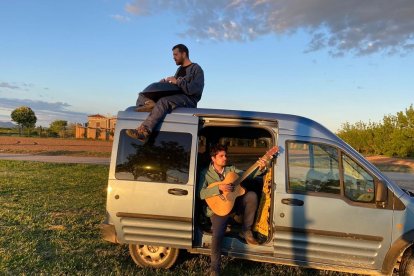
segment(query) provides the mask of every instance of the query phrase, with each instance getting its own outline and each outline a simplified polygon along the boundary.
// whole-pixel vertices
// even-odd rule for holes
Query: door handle
[[[281,200],[281,202],[284,204],[292,206],[303,206],[304,202],[302,200],[291,198],[286,198]]]
[[[186,190],[174,188],[172,189],[168,189],[168,193],[174,195],[180,196],[187,195],[188,193],[188,191]]]

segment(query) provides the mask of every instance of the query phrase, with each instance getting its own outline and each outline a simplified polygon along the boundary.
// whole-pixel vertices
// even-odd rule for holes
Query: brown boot
[[[144,126],[140,125],[137,129],[127,129],[126,132],[127,135],[132,138],[137,139],[142,142],[145,143],[147,142],[151,134],[151,131]]]
[[[152,111],[153,107],[154,109],[155,103],[155,102],[151,100],[147,100],[147,102],[146,100],[143,106],[140,106],[135,109],[136,112],[148,112]]]
[[[251,230],[247,230],[242,233],[240,233],[240,237],[241,235],[249,245],[257,245],[259,244],[257,240],[255,239]]]

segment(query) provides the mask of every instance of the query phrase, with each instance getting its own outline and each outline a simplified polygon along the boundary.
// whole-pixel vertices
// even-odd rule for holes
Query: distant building
[[[88,122],[85,127],[80,124],[76,125],[76,138],[83,139],[87,138],[88,139],[111,140],[113,140],[114,131],[116,124],[117,119],[115,116],[109,117],[104,116],[99,114],[93,115],[88,115]]]

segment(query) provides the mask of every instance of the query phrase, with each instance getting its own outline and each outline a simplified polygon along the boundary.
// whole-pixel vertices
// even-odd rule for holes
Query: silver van
[[[150,140],[144,144],[127,136],[124,131],[134,128],[147,117],[147,113],[134,112],[134,106],[118,113],[110,167],[107,194],[107,218],[101,229],[105,240],[116,243],[129,244],[130,254],[137,265],[158,268],[170,268],[175,262],[180,250],[198,254],[210,254],[211,228],[209,219],[204,216],[205,202],[198,198],[196,186],[200,170],[209,164],[209,148],[216,143],[227,144],[229,160],[239,168],[245,170],[271,147],[278,146],[279,152],[272,162],[267,174],[245,184],[246,188],[257,192],[260,198],[254,230],[261,245],[255,246],[249,245],[239,238],[240,225],[234,220],[227,231],[222,247],[223,254],[248,260],[364,274],[391,275],[395,269],[402,275],[414,275],[414,201],[413,194],[400,188],[351,147],[323,126],[307,118],[291,115],[270,113],[224,110],[179,108],[167,115],[159,128],[154,131]]]

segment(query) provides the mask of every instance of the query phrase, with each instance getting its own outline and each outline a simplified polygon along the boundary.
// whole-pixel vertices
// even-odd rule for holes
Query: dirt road
[[[59,163],[75,163],[94,164],[109,165],[110,161],[110,158],[104,157],[92,157],[70,156],[59,156],[37,155],[26,154],[4,153],[0,153],[0,160],[9,160],[32,161],[44,162]]]
[[[53,155],[53,153],[69,153],[72,155],[80,155],[85,152],[94,153],[110,153],[112,148],[112,141],[106,141],[82,139],[72,139],[50,138],[28,137],[18,137],[0,136],[0,153],[45,153],[45,155]]]

